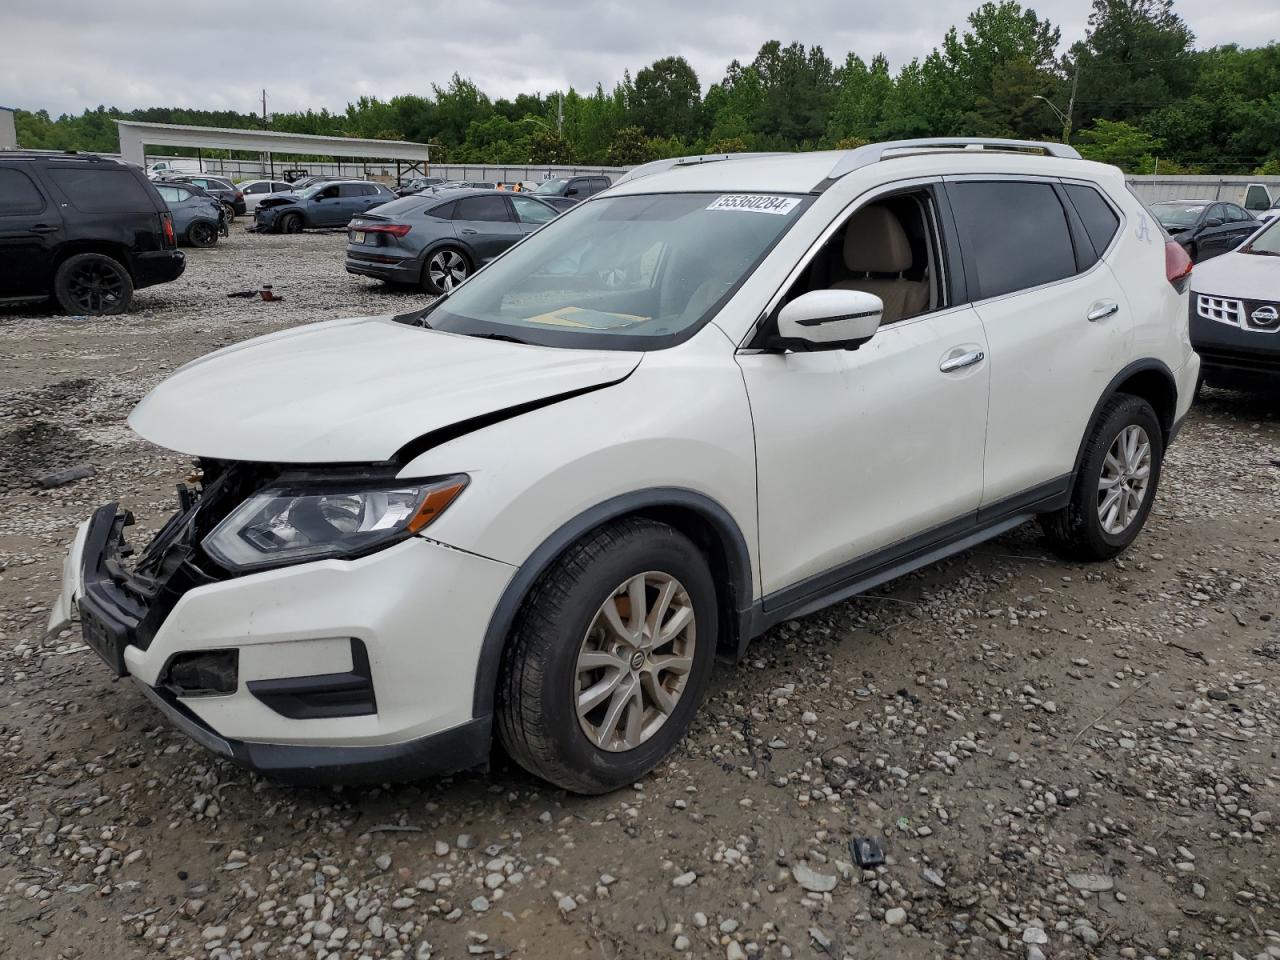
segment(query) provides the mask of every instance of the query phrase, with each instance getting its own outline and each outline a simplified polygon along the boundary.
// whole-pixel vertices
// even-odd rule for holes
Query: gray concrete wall
[[[1184,199],[1203,199],[1226,200],[1246,207],[1249,185],[1260,184],[1266,188],[1271,204],[1280,198],[1280,176],[1178,176],[1137,175],[1126,177],[1127,181],[1145,202]]]
[[[18,148],[14,112],[8,108],[0,107],[0,150]]]

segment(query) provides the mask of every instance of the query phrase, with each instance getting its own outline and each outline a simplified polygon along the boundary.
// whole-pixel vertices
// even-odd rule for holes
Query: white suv
[[[400,780],[485,763],[494,733],[519,764],[561,787],[590,794],[630,783],[654,767],[689,728],[719,652],[735,656],[763,632],[1038,517],[1052,546],[1079,560],[1113,557],[1138,535],[1154,499],[1163,455],[1191,401],[1200,363],[1188,342],[1187,261],[1111,167],[1085,162],[1063,145],[949,139],[872,145],[849,152],[683,159],[647,165],[530,236],[446,296],[410,315],[320,322],[233,346],[183,367],[139,404],[128,422],[146,440],[198,456],[203,477],[134,564],[121,562],[129,514],[107,504],[79,529],[53,625],[78,607],[86,640],[199,743],[276,778]]]

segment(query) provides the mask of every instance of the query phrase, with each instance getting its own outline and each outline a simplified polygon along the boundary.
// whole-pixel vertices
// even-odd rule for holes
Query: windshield
[[[1240,253],[1273,256],[1280,256],[1280,217],[1273,220],[1250,240],[1246,245],[1242,247]]]
[[[421,316],[433,328],[462,334],[497,337],[552,346],[616,349],[655,349],[674,344],[695,332],[748,275],[809,204],[808,197],[699,193],[599,197],[556,219],[486,268]]]
[[[532,192],[536,194],[558,194],[562,192],[568,181],[564,178],[548,180],[538,185]]]
[[[1197,204],[1159,203],[1152,206],[1153,212],[1161,224],[1167,227],[1185,227],[1194,225],[1207,205],[1202,203]]]

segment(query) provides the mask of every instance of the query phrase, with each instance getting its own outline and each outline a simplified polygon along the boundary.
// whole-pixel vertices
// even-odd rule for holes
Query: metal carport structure
[[[396,161],[398,174],[401,164],[407,164],[407,171],[425,172],[430,160],[430,145],[414,142],[313,135],[282,132],[117,120],[121,157],[127,162],[145,166],[145,145],[235,150],[263,154],[315,155]]]

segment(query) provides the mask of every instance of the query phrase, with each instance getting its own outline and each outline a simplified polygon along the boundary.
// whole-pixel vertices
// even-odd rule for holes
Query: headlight
[[[225,568],[239,570],[282,565],[330,557],[358,556],[421,531],[439,515],[467,485],[468,477],[459,475],[431,481],[390,484],[384,487],[317,488],[301,486],[269,488],[253,495],[223,520],[202,542],[204,549]]]

